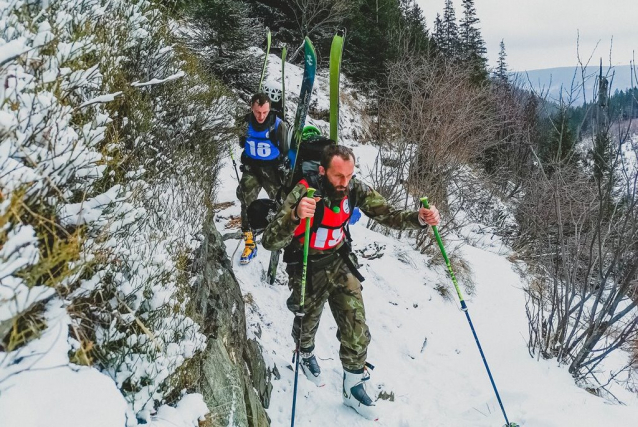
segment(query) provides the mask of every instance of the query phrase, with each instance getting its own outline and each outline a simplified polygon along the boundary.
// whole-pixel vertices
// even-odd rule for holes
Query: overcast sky
[[[615,65],[628,65],[632,59],[635,51],[638,60],[638,0],[475,0],[479,25],[488,50],[489,67],[494,67],[498,56],[500,40],[504,39],[508,68],[512,71],[517,71],[577,65],[577,44],[582,61],[586,62],[593,52],[592,64],[598,65],[601,57],[605,66],[610,64],[610,48],[612,48],[611,63]],[[424,13],[428,29],[432,32],[437,12],[442,15],[445,0],[417,0]],[[454,0],[457,24],[462,17],[462,0]]]

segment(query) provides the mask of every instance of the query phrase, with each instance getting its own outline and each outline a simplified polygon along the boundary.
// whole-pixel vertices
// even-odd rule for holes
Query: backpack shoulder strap
[[[278,147],[280,146],[277,136],[277,130],[280,124],[281,120],[278,116],[275,116],[275,117],[272,124],[270,125],[269,130],[269,138],[270,140],[273,144],[274,145]]]
[[[348,200],[350,211],[349,216],[344,228],[345,235],[348,243],[351,243],[353,239],[352,240],[351,234],[349,228],[351,218],[357,205],[357,200],[356,193],[354,190],[354,185],[352,179],[349,184],[349,189]]]
[[[352,180],[351,180],[348,187],[348,195],[350,210],[350,216],[351,216],[354,209],[357,205],[357,200],[356,193],[354,190],[354,184]]]
[[[320,226],[324,215],[325,208],[325,204],[321,198],[317,203],[312,225],[310,228],[310,232],[311,234],[316,233]]]

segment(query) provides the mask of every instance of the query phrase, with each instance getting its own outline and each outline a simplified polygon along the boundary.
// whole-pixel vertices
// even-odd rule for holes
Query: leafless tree
[[[292,7],[294,13],[300,41],[307,36],[322,32],[329,29],[332,30],[340,25],[347,16],[353,11],[354,3],[347,0],[293,0]],[[291,57],[291,61],[294,61],[301,50],[303,43],[300,43],[300,47],[295,51]]]
[[[462,167],[475,161],[486,148],[493,143],[497,125],[489,88],[474,85],[468,72],[445,61],[429,61],[419,57],[413,58],[407,57],[389,66],[388,83],[380,103],[377,127],[379,139],[387,144],[382,155],[392,158],[385,168],[376,170],[376,180],[386,186],[380,188],[391,201],[400,198],[404,207],[416,205],[419,197],[426,195],[441,209],[448,212],[447,219],[453,224],[467,188],[460,178],[459,172]],[[425,236],[417,236],[418,241],[425,242]]]
[[[531,354],[548,358],[553,357],[569,366],[570,373],[579,380],[594,380],[604,389],[605,384],[598,379],[597,371],[602,361],[614,350],[628,346],[638,335],[638,169],[638,151],[624,149],[632,141],[626,125],[616,134],[612,134],[606,100],[609,89],[601,71],[596,122],[592,128],[595,132],[587,139],[593,144],[584,164],[554,159],[550,165],[536,157],[538,167],[525,185],[524,194],[518,210],[521,232],[516,246],[532,264],[535,280],[528,289],[530,330],[529,346]]]
[[[491,87],[496,117],[499,124],[494,144],[486,149],[481,157],[481,161],[485,170],[490,177],[497,195],[505,200],[510,199],[518,195],[522,189],[522,184],[528,177],[533,160],[530,147],[534,145],[539,136],[539,122],[538,118],[539,98],[533,94],[519,89],[516,80],[511,82],[495,81]]]

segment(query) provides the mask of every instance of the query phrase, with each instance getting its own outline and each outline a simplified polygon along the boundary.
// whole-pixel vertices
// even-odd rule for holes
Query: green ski
[[[271,43],[271,33],[269,29],[267,32],[267,46],[264,58],[261,75],[258,88],[258,92],[261,92],[267,66],[268,57],[270,49]]]
[[[345,35],[343,30],[339,30],[332,40],[330,56],[330,139],[331,139],[338,143],[339,111],[339,93],[340,71],[344,40]]]

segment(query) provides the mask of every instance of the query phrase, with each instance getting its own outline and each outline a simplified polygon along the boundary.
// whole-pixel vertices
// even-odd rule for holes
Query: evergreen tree
[[[504,40],[501,40],[497,66],[494,75],[498,82],[503,83],[508,83],[509,79],[508,74],[508,70],[506,60],[507,53],[506,55]]]
[[[602,75],[602,63],[601,68],[598,78],[598,94],[595,125],[595,135],[592,153],[594,164],[594,177],[599,187],[608,186],[613,186],[615,179],[613,166],[615,154],[612,140],[610,136],[609,127],[609,82],[607,78]]]
[[[188,12],[197,32],[197,36],[192,38],[195,49],[206,55],[208,64],[211,71],[229,85],[251,92],[255,90],[258,82],[259,64],[263,58],[259,58],[249,53],[251,47],[261,45],[264,37],[264,29],[257,19],[249,17],[249,7],[243,0],[200,0],[192,3],[189,8]]]
[[[479,21],[474,4],[474,0],[462,0],[463,10],[463,15],[459,27],[460,49],[459,54],[462,60],[473,69],[473,80],[480,81],[487,77],[486,68],[487,61],[486,54],[487,52],[484,41],[480,33],[478,26]]]
[[[552,164],[570,162],[574,162],[578,159],[574,150],[576,142],[575,135],[570,125],[569,111],[566,107],[562,106],[556,114],[550,118],[548,124],[549,136],[541,140],[539,151],[539,157],[545,166],[549,174],[553,169]]]
[[[400,0],[400,7],[402,14],[402,18],[403,26],[399,30],[402,37],[396,42],[400,43],[399,50],[404,49],[414,54],[425,53],[430,52],[430,39],[428,31],[426,27],[425,21],[422,10],[415,0]]]
[[[399,6],[401,14],[398,27],[392,32],[390,42],[393,47],[396,47],[396,57],[401,57],[405,55],[417,55],[424,54],[428,57],[432,52],[432,41],[425,24],[425,19],[423,16],[423,12],[415,0],[399,0]]]
[[[463,17],[460,22],[459,29],[459,34],[461,41],[461,49],[463,54],[473,54],[482,57],[484,57],[486,53],[486,48],[478,27],[479,20],[477,16],[474,4],[474,0],[463,0]]]
[[[441,17],[439,13],[437,13],[436,16],[434,23],[433,38],[439,49],[442,50],[441,46],[442,47],[444,43],[443,25]]]
[[[272,31],[274,44],[281,43],[286,44],[289,50],[291,50],[304,42],[299,39],[298,33],[297,24],[294,18],[294,5],[292,1],[270,0],[242,0],[250,7],[250,17],[257,19],[266,27]],[[316,45],[314,38],[312,43]]]
[[[357,82],[368,84],[382,84],[385,79],[385,64],[397,58],[397,52],[391,44],[390,36],[400,25],[402,16],[398,0],[356,0],[353,6],[356,12],[344,23],[347,29],[347,37],[344,47],[343,65],[345,73]]]
[[[444,12],[443,13],[443,18],[441,22],[441,40],[438,42],[440,50],[448,57],[453,58],[458,58],[460,47],[460,43],[458,26],[456,20],[455,11],[451,0],[445,0]]]

